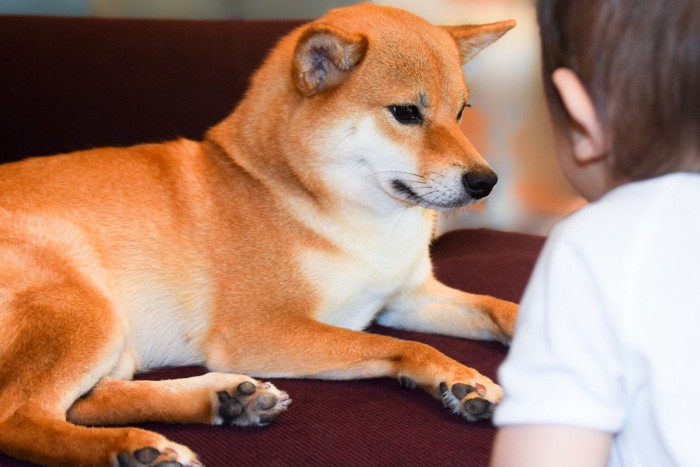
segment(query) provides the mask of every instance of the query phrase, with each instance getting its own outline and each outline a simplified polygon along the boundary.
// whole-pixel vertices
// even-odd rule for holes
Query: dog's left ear
[[[314,25],[307,29],[302,35],[296,46],[293,63],[295,84],[303,95],[310,96],[335,87],[344,81],[349,75],[354,67],[362,61],[367,48],[367,39],[362,35],[348,33],[327,25]]]
[[[463,64],[469,61],[483,49],[495,41],[516,25],[515,19],[493,23],[478,25],[442,26],[456,41],[460,49]]]

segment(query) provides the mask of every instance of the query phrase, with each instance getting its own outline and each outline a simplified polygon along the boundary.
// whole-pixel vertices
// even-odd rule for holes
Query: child
[[[569,180],[591,203],[557,225],[551,233],[526,292],[511,350],[499,373],[506,394],[493,419],[500,428],[494,446],[493,466],[570,466],[597,465],[700,466],[700,270],[700,1],[694,0],[539,0],[537,6],[542,39],[543,69],[548,102],[552,114],[561,167]]]

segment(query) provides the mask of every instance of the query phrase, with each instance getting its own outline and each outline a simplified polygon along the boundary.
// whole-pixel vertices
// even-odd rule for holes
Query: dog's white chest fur
[[[340,250],[334,251],[306,250],[301,258],[304,273],[311,283],[315,284],[320,301],[315,313],[315,318],[323,323],[356,330],[366,328],[388,301],[412,283],[423,280],[430,272],[427,248],[432,228],[431,214],[420,208],[410,208],[399,212],[369,229],[364,226],[358,226],[358,233],[341,229],[336,230],[332,224],[326,227],[326,234]]]

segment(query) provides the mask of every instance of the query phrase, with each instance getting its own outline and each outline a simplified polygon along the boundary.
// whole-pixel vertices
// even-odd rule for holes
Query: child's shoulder
[[[634,237],[663,227],[667,230],[674,225],[686,225],[700,220],[700,173],[675,173],[646,180],[623,184],[608,193],[599,200],[586,205],[563,220],[552,231],[552,236],[565,237],[598,244],[623,243]]]
[[[700,201],[700,173],[675,173],[645,180],[626,183],[612,190],[597,201],[588,204],[566,218],[562,223],[582,225],[595,221],[598,228],[605,229],[625,222],[634,223],[642,218],[655,215],[665,214],[669,217],[691,215],[698,210],[697,206]],[[684,210],[691,207],[693,212],[684,212]]]

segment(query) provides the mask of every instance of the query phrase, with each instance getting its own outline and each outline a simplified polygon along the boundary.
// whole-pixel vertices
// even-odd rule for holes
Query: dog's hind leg
[[[246,426],[253,425],[263,425],[275,420],[291,401],[287,394],[279,390],[269,383],[262,383],[246,376],[226,373],[208,373],[201,376],[173,380],[151,381],[146,380],[124,381],[104,379],[84,397],[76,401],[68,412],[68,419],[76,423],[103,425],[135,423],[145,421],[152,421]]]
[[[124,466],[148,466],[168,460],[178,462],[184,466],[193,466],[200,465],[195,456],[188,448],[169,441],[160,434],[134,428],[92,428],[72,425],[55,414],[44,414],[30,403],[4,421],[0,422],[0,449],[5,453],[15,457],[46,465],[69,466],[106,466],[113,465]]]
[[[175,460],[184,465],[197,465],[196,457],[188,448],[171,442],[159,434],[132,428],[91,428],[74,425],[66,421],[65,414],[73,401],[95,384],[115,364],[122,349],[120,323],[112,311],[109,301],[81,275],[67,264],[58,267],[28,268],[25,260],[23,269],[16,266],[19,256],[0,249],[0,259],[6,268],[0,274],[0,452],[37,463],[51,465],[148,465],[165,460]],[[52,258],[44,254],[43,264],[51,263]],[[134,459],[144,460],[143,464],[133,464]]]

